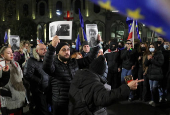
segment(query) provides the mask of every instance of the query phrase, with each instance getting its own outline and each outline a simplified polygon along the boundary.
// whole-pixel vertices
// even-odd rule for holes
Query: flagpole
[[[133,30],[132,40],[133,44],[132,42],[133,46],[134,49],[134,42],[135,30],[135,21],[133,19],[133,26],[132,24],[133,29],[132,32]]]

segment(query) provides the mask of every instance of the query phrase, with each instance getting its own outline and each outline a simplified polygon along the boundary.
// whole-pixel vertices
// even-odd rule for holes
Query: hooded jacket
[[[28,82],[29,80],[30,86],[30,90],[33,91],[38,91],[42,93],[44,93],[48,87],[49,80],[50,76],[45,72],[44,73],[43,66],[43,60],[41,59],[40,58],[37,52],[36,53],[36,48],[34,48],[32,52],[32,54],[30,58],[28,60],[26,64],[26,68],[25,66],[24,70],[25,68],[24,73],[24,79],[25,77]]]
[[[70,101],[69,106],[69,115],[89,115],[86,109],[88,108],[88,110],[92,113],[103,107],[105,107],[111,105],[116,102],[127,98],[130,92],[130,88],[125,84],[116,89],[109,90],[104,87],[104,83],[100,75],[94,73],[90,70],[78,70],[71,84],[69,92],[69,97]],[[85,102],[82,101],[82,99],[83,97]]]

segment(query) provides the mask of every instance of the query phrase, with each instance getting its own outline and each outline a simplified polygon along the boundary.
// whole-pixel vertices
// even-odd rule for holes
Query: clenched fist
[[[54,35],[52,42],[52,46],[56,48],[58,44],[59,43],[60,43],[59,37],[56,35],[55,37]]]

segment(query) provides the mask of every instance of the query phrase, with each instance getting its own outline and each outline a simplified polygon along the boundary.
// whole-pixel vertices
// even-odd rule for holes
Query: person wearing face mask
[[[30,56],[29,52],[30,54],[30,48],[29,44],[31,44],[27,41],[24,41],[22,44],[21,48],[23,49],[23,52],[25,56],[25,61],[22,65],[22,68],[24,68],[27,61],[30,57]]]
[[[164,63],[162,67],[164,78],[165,79],[162,79],[159,83],[159,95],[160,97],[159,102],[164,102],[165,100],[166,95],[165,91],[167,83],[166,80],[167,82],[167,78],[165,77],[167,74],[169,70],[168,66],[169,68],[169,63],[166,62],[169,62],[169,51],[167,50],[168,46],[168,45],[165,41],[165,39],[161,36],[159,36],[157,42],[158,42],[158,46],[160,50],[161,50],[164,57]]]
[[[152,43],[154,44],[150,44],[150,46],[149,50],[151,53],[152,54],[148,55],[145,61],[145,66],[148,66],[147,76],[149,79],[150,88],[151,94],[151,101],[149,103],[150,105],[155,106],[158,104],[159,100],[159,94],[158,87],[160,80],[164,79],[163,78],[163,75],[162,66],[164,62],[164,57],[161,50],[159,49],[158,44],[157,42]]]
[[[146,101],[148,101],[150,98],[149,92],[150,94],[149,87],[149,79],[146,77],[148,68],[144,63],[146,59],[149,54],[149,50],[147,44],[145,43],[141,43],[140,48],[140,56],[138,58],[139,69],[138,70],[138,79],[144,79],[144,82],[143,83],[139,83],[138,94],[139,100]]]
[[[111,88],[114,89],[119,87],[120,85],[120,81],[119,72],[121,72],[121,67],[120,52],[118,50],[118,43],[114,41],[113,40],[110,44],[110,51],[112,51],[104,54],[104,55],[106,59],[108,67],[108,74],[107,76],[108,84],[111,85]]]
[[[72,42],[72,45],[70,49],[70,55],[75,54],[73,53],[77,52],[76,47],[76,43],[74,42]]]

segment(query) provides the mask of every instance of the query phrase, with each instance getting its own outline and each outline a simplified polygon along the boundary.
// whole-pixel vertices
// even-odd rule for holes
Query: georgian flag
[[[73,16],[73,11],[64,11],[64,20],[70,21],[74,19]]]
[[[133,44],[134,34],[134,29],[135,31],[134,27],[135,29],[134,24],[134,20],[131,27],[128,37],[127,41],[128,40],[132,41]]]

